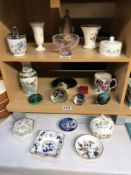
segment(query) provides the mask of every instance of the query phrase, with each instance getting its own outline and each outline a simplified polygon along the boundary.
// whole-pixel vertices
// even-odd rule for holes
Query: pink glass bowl
[[[53,45],[54,43],[55,47],[59,49],[60,56],[66,58],[70,58],[72,56],[72,52],[71,49],[72,49],[77,46],[77,45],[79,42],[79,36],[75,34],[67,34],[61,33],[63,34],[57,34],[52,37]]]

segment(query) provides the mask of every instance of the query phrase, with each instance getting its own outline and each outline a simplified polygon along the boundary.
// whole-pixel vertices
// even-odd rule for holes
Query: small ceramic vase
[[[92,49],[96,48],[96,38],[99,31],[101,27],[102,26],[96,25],[83,25],[81,26],[84,36],[85,43],[83,47],[83,48],[87,48]]]
[[[44,24],[46,23],[40,22],[34,22],[30,24],[32,25],[31,26],[33,30],[35,41],[37,46],[36,50],[39,51],[43,51],[46,49],[42,46],[44,42]]]
[[[111,137],[113,133],[115,126],[114,122],[113,121],[110,117],[107,117],[103,115],[99,116],[91,120],[90,125],[90,130],[93,135],[100,139],[106,139]]]
[[[122,46],[122,42],[118,41],[115,41],[115,39],[113,36],[109,38],[111,39],[109,40],[104,40],[100,42],[100,51],[99,49],[100,54],[105,56],[112,57],[116,57],[120,55],[121,53]]]
[[[23,34],[19,33],[18,29],[16,28],[18,27],[14,27],[13,26],[12,31],[9,35],[8,33],[7,41],[9,48],[10,52],[15,56],[19,57],[20,56],[24,56],[27,49],[27,47],[26,36]]]
[[[38,81],[37,72],[31,67],[31,63],[22,63],[23,68],[22,69],[22,70],[19,75],[20,75],[20,82],[24,92],[28,95],[30,95],[37,92],[38,85]]]

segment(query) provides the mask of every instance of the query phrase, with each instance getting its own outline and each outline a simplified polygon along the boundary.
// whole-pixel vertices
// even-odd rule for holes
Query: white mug
[[[96,92],[101,93],[105,92],[109,92],[113,89],[117,87],[117,81],[114,77],[113,79],[112,76],[110,73],[104,72],[97,72],[99,73],[95,73],[94,88]],[[115,85],[111,87],[111,82],[113,82],[113,80],[115,84],[113,84]]]

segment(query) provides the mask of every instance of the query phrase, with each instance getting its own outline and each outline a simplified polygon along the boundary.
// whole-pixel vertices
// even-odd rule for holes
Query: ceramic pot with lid
[[[22,87],[24,92],[28,95],[29,95],[33,94],[37,92],[38,84],[38,79],[37,72],[32,68],[31,63],[28,62],[24,63],[23,61],[22,66],[22,71],[19,73],[20,81]]]
[[[100,42],[100,47],[99,51],[101,55],[112,57],[116,57],[120,55],[121,53],[122,46],[122,42],[118,41],[117,42],[113,36],[109,38],[111,39],[109,40],[104,40]]]
[[[25,34],[20,33],[17,28],[18,27],[14,27],[13,26],[12,31],[9,35],[8,33],[7,40],[7,41],[9,48],[10,52],[15,56],[24,56],[27,49],[27,45],[26,38]]]
[[[103,115],[96,117],[91,120],[90,125],[90,130],[93,135],[100,139],[107,139],[111,137],[113,133],[115,126],[114,122],[113,121],[110,117],[107,117]]]

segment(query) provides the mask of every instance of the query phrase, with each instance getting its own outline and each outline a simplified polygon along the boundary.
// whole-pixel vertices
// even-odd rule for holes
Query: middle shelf
[[[28,98],[25,93],[21,90],[14,92],[17,94],[13,97],[15,98],[11,100],[7,107],[7,109],[10,111],[23,112],[34,112],[53,113],[63,113],[82,114],[102,114],[102,113],[106,114],[115,115],[129,113],[130,111],[130,109],[125,105],[124,105],[120,107],[120,104],[115,95],[112,91],[111,95],[111,99],[108,104],[104,105],[95,104],[96,99],[97,95],[90,83],[90,80],[86,78],[76,78],[78,85],[88,85],[89,91],[89,93],[87,94],[85,103],[79,106],[80,105],[75,105],[72,100],[73,95],[77,93],[77,90],[78,86],[77,86],[74,88],[68,89],[69,97],[67,101],[63,104],[57,104],[53,103],[50,99],[50,95],[52,90],[51,83],[54,79],[55,78],[39,78],[39,85],[38,92],[42,94],[44,98],[42,102],[41,103],[36,105],[32,105],[28,103]],[[71,108],[71,110],[64,110],[63,107],[65,106],[70,106]]]

